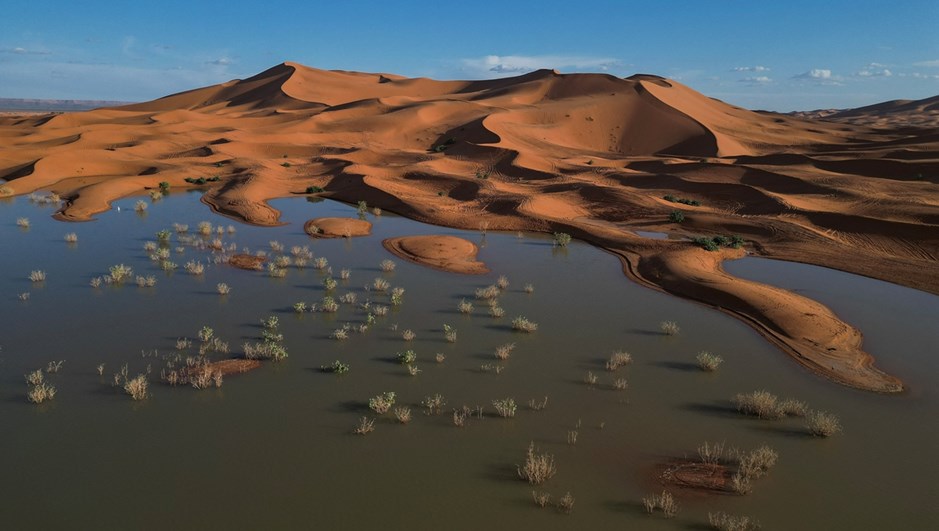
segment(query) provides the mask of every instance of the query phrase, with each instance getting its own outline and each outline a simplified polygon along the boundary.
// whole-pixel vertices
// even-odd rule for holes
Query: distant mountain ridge
[[[809,111],[799,111],[787,113],[791,116],[806,119],[813,119],[873,127],[923,127],[928,128],[939,127],[939,95],[919,100],[893,100],[857,108],[849,109],[820,109]]]
[[[0,111],[54,112],[60,112],[83,111],[104,107],[109,107],[129,104],[131,102],[108,100],[88,100],[66,99],[35,99],[13,98],[0,98]]]

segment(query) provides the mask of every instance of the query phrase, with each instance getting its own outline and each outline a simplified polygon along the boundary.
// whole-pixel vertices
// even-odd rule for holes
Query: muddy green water
[[[800,290],[828,304],[866,332],[866,345],[884,367],[910,383],[910,393],[886,397],[843,388],[808,373],[744,325],[716,311],[642,288],[626,280],[615,257],[577,242],[559,251],[544,236],[464,232],[421,224],[388,214],[375,218],[372,236],[350,240],[310,240],[301,225],[312,216],[355,216],[355,209],[331,201],[275,200],[287,226],[256,228],[211,215],[194,194],[175,193],[138,216],[127,199],[91,223],[65,224],[48,219],[53,210],[20,199],[0,201],[0,316],[4,322],[0,340],[0,516],[6,529],[322,528],[327,529],[695,529],[705,525],[709,510],[751,515],[770,529],[927,529],[939,526],[934,485],[937,474],[937,297],[821,268],[748,259],[727,266],[733,273]],[[195,227],[201,219],[238,229],[222,239],[256,251],[275,239],[286,246],[307,245],[335,270],[352,269],[351,279],[334,290],[385,304],[388,297],[363,289],[378,276],[406,289],[403,302],[367,332],[339,342],[328,335],[344,323],[363,323],[366,313],[347,304],[334,314],[292,312],[295,301],[318,302],[324,295],[321,271],[290,269],[284,280],[213,264],[198,278],[181,270],[186,260],[206,260],[210,254],[189,247],[172,258],[181,268],[167,275],[148,259],[142,245],[175,221]],[[673,489],[683,508],[674,520],[645,516],[639,499],[661,487],[656,478],[655,464],[688,454],[706,439],[749,449],[765,442],[780,452],[779,464],[747,496],[703,494]],[[159,383],[160,359],[142,353],[172,354],[177,337],[192,337],[207,324],[238,353],[242,343],[260,336],[259,320],[278,315],[290,357],[250,373],[227,377],[220,389],[173,388]],[[380,246],[385,237],[433,233],[458,235],[482,244],[480,256],[494,272],[479,278],[431,270],[394,258]],[[840,415],[845,433],[827,440],[806,436],[799,418],[768,422],[738,416],[728,400],[736,393],[764,388]],[[534,506],[530,488],[514,471],[530,441],[556,456],[558,474],[541,488],[558,498],[570,490],[576,501],[572,515]],[[370,397],[391,390],[415,412],[412,423],[400,426],[387,414],[366,437],[351,434]],[[47,376],[59,391],[54,400],[39,406],[27,403],[24,373],[65,358],[61,372]],[[511,283],[500,300],[506,316],[494,320],[480,301],[472,315],[461,315],[455,307],[503,274]],[[448,415],[424,415],[419,402],[435,392],[445,396],[448,407],[485,405],[487,417],[454,428]],[[133,375],[151,366],[151,399],[137,403],[111,385],[111,374],[126,362]],[[88,286],[118,262],[159,280],[154,288]],[[614,391],[603,360],[620,348],[633,354],[634,363],[616,374],[628,378],[628,391]],[[725,364],[714,374],[695,369],[694,355],[704,349],[724,356]],[[516,419],[497,418],[490,401],[510,396],[520,404]],[[413,378],[392,358],[411,347],[423,372]],[[533,335],[512,332],[509,321],[522,314],[541,325]],[[317,370],[337,358],[352,366],[342,377]],[[508,361],[499,363],[491,353],[507,341],[518,344]],[[657,332],[661,320],[678,321],[682,333],[670,338]],[[26,277],[33,268],[47,271],[47,281],[33,285]],[[527,401],[550,397],[545,411],[529,411]],[[459,330],[456,344],[444,341],[443,323]],[[388,257],[398,262],[394,273],[382,273],[377,264]],[[233,288],[226,298],[214,292],[219,281]],[[600,377],[595,388],[583,383],[588,370]],[[480,371],[484,364],[505,366],[500,374]],[[418,334],[409,345],[399,335],[405,328]],[[66,231],[79,234],[76,246],[62,241]],[[17,217],[31,218],[29,231],[15,226]],[[576,446],[566,443],[571,430],[578,431]],[[95,368],[105,362],[104,378]]]

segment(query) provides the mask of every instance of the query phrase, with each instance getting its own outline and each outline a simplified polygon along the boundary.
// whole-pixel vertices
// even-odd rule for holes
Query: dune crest
[[[218,213],[260,225],[277,225],[281,214],[266,201],[322,189],[320,195],[352,203],[361,201],[417,220],[469,229],[564,231],[624,256],[630,276],[651,286],[717,306],[757,296],[826,317],[808,321],[764,307],[759,311],[734,313],[805,364],[842,383],[878,390],[895,390],[885,375],[873,372],[870,357],[860,349],[860,336],[818,303],[724,275],[708,261],[686,260],[694,245],[687,241],[652,241],[636,237],[633,230],[655,230],[683,235],[740,234],[758,255],[822,265],[939,293],[939,198],[939,136],[934,129],[890,128],[873,119],[878,128],[745,110],[704,96],[675,81],[649,74],[624,79],[602,74],[563,74],[545,69],[510,78],[475,81],[441,81],[388,74],[320,70],[285,62],[252,77],[188,91],[145,103],[53,116],[0,116],[0,179],[6,180],[3,194],[22,195],[38,190],[54,191],[65,200],[57,216],[70,221],[90,220],[117,199],[140,195],[165,183],[172,190],[203,189],[203,202]],[[899,103],[864,110],[865,116],[885,112],[934,112],[934,105],[926,100],[916,104]],[[835,347],[844,360],[829,364],[828,347]],[[681,225],[668,220],[676,209],[685,215]]]

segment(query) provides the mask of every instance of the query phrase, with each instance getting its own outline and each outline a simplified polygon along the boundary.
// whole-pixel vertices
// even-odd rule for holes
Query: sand
[[[317,195],[354,204],[359,201],[424,222],[467,229],[562,231],[621,256],[627,276],[652,288],[709,304],[743,320],[808,368],[840,383],[867,390],[896,391],[903,387],[897,379],[878,370],[861,345],[861,333],[814,300],[724,274],[719,262],[739,256],[731,252],[707,253],[688,241],[640,239],[633,230],[649,230],[687,236],[740,234],[754,255],[822,265],[939,294],[939,135],[935,128],[909,127],[910,116],[934,111],[930,101],[895,103],[863,110],[867,124],[815,120],[738,108],[700,94],[672,80],[645,74],[623,79],[601,74],[560,74],[545,69],[512,78],[478,81],[440,81],[391,75],[319,70],[286,62],[253,77],[173,95],[150,102],[86,112],[39,116],[0,116],[0,176],[14,195],[53,190],[66,200],[57,217],[64,220],[88,220],[118,199],[140,195],[166,181],[172,189],[203,189],[203,201],[218,213],[259,225],[278,225],[280,213],[266,201],[305,193],[310,186],[325,190]],[[701,202],[693,207],[663,199],[665,195]],[[685,212],[683,224],[668,222],[673,209]],[[201,185],[186,183],[185,178],[219,178]]]
[[[371,223],[365,220],[350,218],[322,217],[308,220],[304,226],[304,231],[312,237],[319,238],[359,237],[371,234]]]
[[[230,257],[228,264],[234,267],[247,270],[262,270],[267,259],[266,257],[244,254],[235,254]]]
[[[479,249],[477,245],[462,238],[446,235],[420,235],[385,239],[382,243],[385,248],[397,256],[416,263],[444,271],[465,274],[484,274],[490,272],[484,263],[475,259]]]

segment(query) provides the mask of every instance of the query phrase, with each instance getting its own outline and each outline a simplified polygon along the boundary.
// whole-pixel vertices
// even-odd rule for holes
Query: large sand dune
[[[623,256],[626,274],[651,287],[711,304],[744,320],[810,368],[839,382],[865,389],[894,392],[902,388],[898,380],[877,370],[861,347],[861,335],[820,304],[785,291],[731,277],[719,268],[725,253],[710,253],[687,242],[638,238],[633,230],[659,230],[688,235],[740,234],[755,254],[828,266],[939,293],[939,129],[889,127],[890,121],[871,121],[877,128],[748,111],[704,96],[672,80],[643,74],[624,79],[598,74],[562,74],[543,70],[512,78],[483,81],[439,81],[378,74],[318,70],[286,62],[253,77],[173,95],[150,102],[73,114],[0,118],[0,176],[14,195],[49,189],[66,199],[58,218],[87,221],[119,198],[140,194],[166,180],[174,190],[191,187],[184,179],[219,177],[205,186],[204,202],[219,213],[255,224],[276,225],[280,214],[266,202],[321,186],[323,195],[350,202],[360,201],[422,221],[457,227],[567,232]],[[890,104],[863,113],[915,112],[914,105]],[[687,219],[680,226],[667,221],[672,210],[683,210]],[[701,202],[698,207],[665,200],[665,195]]]

